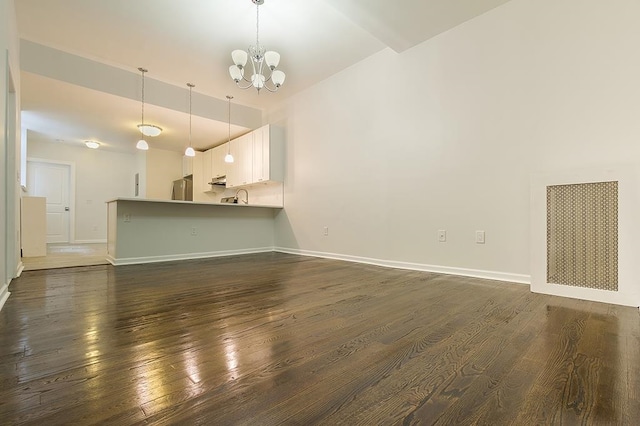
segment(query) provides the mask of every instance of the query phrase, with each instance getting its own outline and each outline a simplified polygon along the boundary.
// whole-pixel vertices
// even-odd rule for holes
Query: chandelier
[[[285,81],[285,72],[276,69],[280,60],[280,54],[274,51],[265,51],[264,47],[259,44],[259,6],[263,4],[265,0],[251,0],[256,6],[256,42],[255,46],[250,46],[247,51],[241,50],[234,50],[231,54],[234,64],[229,67],[230,76],[241,89],[246,89],[250,87],[255,87],[258,92],[263,88],[275,93]],[[245,74],[246,63],[250,58],[253,71],[249,79]]]

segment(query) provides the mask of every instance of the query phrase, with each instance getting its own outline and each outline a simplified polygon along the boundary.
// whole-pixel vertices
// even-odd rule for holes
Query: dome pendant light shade
[[[192,133],[192,89],[196,86],[190,83],[186,83],[189,88],[189,145],[186,149],[184,155],[190,157],[195,157],[195,151],[192,147],[191,135]]]
[[[141,139],[137,142],[136,147],[137,149],[141,150],[145,150],[145,151],[149,149],[148,143],[143,139]]]
[[[232,55],[232,59],[237,68],[243,68],[246,64],[248,56],[247,52],[243,50],[234,50],[231,55]]]
[[[230,153],[231,139],[230,141],[231,132],[230,128],[231,122],[231,99],[233,99],[233,97],[229,95],[225,96],[228,100],[228,151],[224,158],[225,163],[232,163],[234,162],[234,158],[232,154]]]

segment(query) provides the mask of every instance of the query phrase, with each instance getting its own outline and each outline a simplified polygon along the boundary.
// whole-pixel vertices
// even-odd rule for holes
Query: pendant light
[[[186,149],[184,155],[190,157],[195,157],[195,151],[192,146],[192,137],[191,139],[192,133],[192,89],[196,86],[190,83],[186,83],[189,88],[189,145]]]
[[[142,131],[143,127],[139,127],[144,125],[144,74],[149,71],[141,67],[137,69],[141,72],[142,86],[142,92],[141,101],[142,109],[141,118],[141,122],[138,128]],[[136,145],[136,148],[140,150],[148,150],[149,148],[148,143],[144,139],[144,133],[143,135]]]
[[[231,131],[230,127],[231,125],[231,99],[233,99],[233,96],[227,95],[226,97],[228,100],[228,152],[223,160],[227,163],[232,163],[234,162],[234,158],[232,154],[230,152],[230,145],[231,139],[230,141]]]
[[[142,150],[148,150],[149,148],[148,143],[145,141],[144,136],[148,136],[153,137],[158,136],[162,132],[162,128],[154,125],[149,124],[145,124],[144,120],[145,92],[145,73],[149,71],[141,67],[137,69],[141,72],[142,88],[141,105],[142,103],[141,123],[137,126],[139,130],[143,135],[136,145],[136,148]]]

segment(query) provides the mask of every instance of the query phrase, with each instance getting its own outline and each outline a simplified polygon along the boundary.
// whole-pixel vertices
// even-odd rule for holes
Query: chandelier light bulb
[[[254,74],[251,79],[252,85],[258,89],[258,90],[264,87],[265,83],[265,77],[261,74]]]
[[[248,57],[247,51],[237,49],[232,52],[232,59],[237,68],[243,68],[246,64]]]
[[[280,59],[280,54],[276,52],[272,51],[267,51],[264,56],[265,58],[266,63],[269,67],[272,71],[273,70],[278,66]]]

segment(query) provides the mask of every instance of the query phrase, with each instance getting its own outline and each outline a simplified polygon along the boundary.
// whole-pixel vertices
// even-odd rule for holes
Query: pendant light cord
[[[144,126],[144,118],[145,98],[145,74],[148,70],[145,69],[141,67],[137,69],[141,72],[142,78],[142,94],[141,98],[142,104],[141,125]]]
[[[230,154],[230,135],[231,129],[230,131],[231,119],[231,99],[233,99],[233,96],[227,95],[228,103],[228,154]]]
[[[191,143],[192,137],[192,88],[196,86],[190,83],[186,83],[189,88],[189,144],[190,148],[192,145],[192,141]]]

